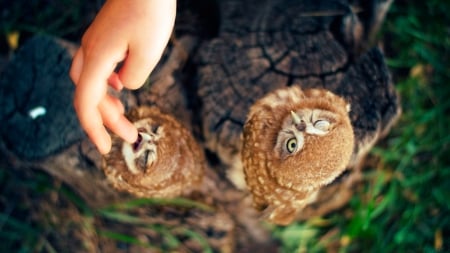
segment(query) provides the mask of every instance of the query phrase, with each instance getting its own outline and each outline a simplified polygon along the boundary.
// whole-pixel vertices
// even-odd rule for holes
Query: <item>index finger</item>
[[[83,56],[83,62],[81,65],[81,70],[79,75],[74,98],[74,106],[78,116],[81,125],[91,140],[96,145],[100,152],[104,154],[109,152],[111,145],[111,139],[103,124],[102,118],[99,109],[100,102],[106,94],[107,86],[107,81],[114,69],[115,65],[115,59],[110,59],[107,54],[97,54],[89,56],[89,60],[84,53]]]

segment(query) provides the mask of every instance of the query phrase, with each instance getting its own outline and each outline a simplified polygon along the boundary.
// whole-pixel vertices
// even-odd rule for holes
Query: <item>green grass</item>
[[[39,197],[51,191],[54,186],[46,175],[42,174],[34,174],[31,178],[29,173],[21,174],[11,170],[0,169],[0,190],[1,194],[0,199],[0,252],[41,252],[44,248],[48,250],[44,252],[51,252],[52,248],[46,238],[43,227],[35,221],[34,217],[31,217],[29,210],[33,209],[35,205],[33,201],[38,201]]]
[[[282,228],[274,228],[273,235],[282,243],[282,252],[322,252],[332,249],[338,252],[450,252],[450,131],[450,17],[447,12],[450,8],[450,4],[442,0],[407,2],[399,1],[395,2],[388,15],[380,37],[384,42],[388,64],[393,74],[393,79],[402,99],[403,115],[388,137],[373,149],[364,172],[364,183],[358,189],[348,205],[340,212]],[[64,205],[79,210],[81,223],[92,233],[121,242],[151,247],[129,233],[95,228],[94,217],[105,221],[142,227],[164,234],[166,249],[176,248],[180,242],[175,235],[182,234],[198,241],[206,251],[210,250],[204,238],[192,231],[151,225],[144,220],[130,216],[128,212],[137,206],[155,204],[148,202],[134,202],[93,211],[68,190],[41,172],[29,172],[33,175],[23,176],[19,173],[0,168],[0,252],[55,252],[51,235],[57,231],[52,221],[29,216],[29,210],[40,206],[36,203],[56,194],[63,196]],[[85,1],[49,1],[56,7],[40,14],[37,24],[21,11],[27,9],[27,13],[43,9],[35,4],[22,8],[26,1],[13,1],[16,7],[1,20],[1,33],[5,36],[16,30],[22,35],[44,32],[74,39],[86,26],[89,16],[83,13]],[[208,209],[183,200],[180,204]],[[5,40],[0,43],[2,53],[7,52]],[[65,29],[64,23],[79,24]],[[90,1],[94,5],[100,5],[94,1]]]
[[[31,170],[22,175],[19,171],[11,170],[0,170],[0,188],[2,193],[0,203],[0,252],[56,252],[65,248],[64,244],[77,249],[84,249],[89,252],[96,245],[91,245],[93,239],[97,238],[115,241],[118,246],[129,247],[133,245],[154,250],[175,251],[181,247],[185,241],[189,240],[198,244],[202,252],[213,252],[203,234],[185,226],[154,224],[155,220],[139,214],[147,207],[171,206],[186,209],[194,209],[206,212],[214,212],[213,208],[204,204],[183,198],[167,199],[134,199],[127,202],[112,204],[103,208],[94,209],[86,205],[84,201],[71,190],[46,174],[42,172]],[[155,245],[151,242],[143,240],[136,234],[148,234],[161,239]],[[77,243],[84,244],[81,248]],[[89,239],[83,241],[83,237]]]

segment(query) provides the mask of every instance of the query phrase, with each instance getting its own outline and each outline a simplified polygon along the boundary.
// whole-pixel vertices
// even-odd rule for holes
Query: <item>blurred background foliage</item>
[[[403,115],[390,134],[371,151],[364,170],[364,180],[347,206],[338,212],[286,227],[273,227],[273,236],[279,241],[283,252],[450,252],[450,90],[450,2],[437,0],[425,1],[400,1],[395,1],[389,12],[379,37],[380,45],[385,51],[387,63],[391,70],[393,81],[402,98]],[[0,162],[0,252],[56,252],[52,244],[57,236],[57,231],[83,228],[85,232],[100,230],[92,217],[104,218],[105,212],[88,209],[77,196],[59,182],[38,171],[20,172],[9,170]],[[1,63],[6,62],[12,51],[33,34],[40,33],[52,34],[74,41],[79,41],[81,35],[102,5],[102,1],[63,0],[15,1],[0,0],[0,47]],[[121,234],[115,234],[103,231],[100,235],[133,244],[134,239]],[[62,220],[54,213],[55,209],[71,218]],[[170,231],[159,228],[170,239]],[[177,244],[172,239],[167,244]]]

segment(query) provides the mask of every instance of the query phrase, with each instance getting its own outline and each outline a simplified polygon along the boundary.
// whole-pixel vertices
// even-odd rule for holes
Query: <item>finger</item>
[[[124,114],[125,112],[125,108],[122,102],[117,98],[113,96],[109,95],[108,95],[103,99],[109,100],[105,103],[110,106],[115,108],[113,110],[117,111],[121,114]]]
[[[71,78],[75,85],[78,83],[82,68],[83,64],[83,50],[81,46],[77,51],[72,61],[72,63],[69,74]]]
[[[138,34],[129,40],[128,49],[128,54],[123,66],[119,72],[119,76],[124,86],[130,89],[134,89],[139,88],[143,84],[150,73],[154,68],[161,57],[166,46],[173,29],[176,11],[176,0],[172,0],[170,1],[144,1],[148,3],[150,11],[154,9],[153,7],[158,7],[158,11],[151,11],[143,25],[147,30],[143,33]]]
[[[108,79],[108,83],[111,87],[117,91],[121,91],[123,89],[123,85],[120,79],[118,74],[114,72],[113,72]]]
[[[89,62],[84,55],[82,59],[84,60],[81,72],[77,84],[74,100],[74,105],[81,125],[89,137],[103,155],[109,152],[111,145],[111,139],[103,124],[101,112],[99,110],[100,101],[106,96],[107,82],[108,78],[114,69],[116,61],[112,61],[108,58],[108,54],[99,54],[95,55],[91,55]],[[77,63],[75,63],[75,67],[74,74],[77,70]]]
[[[76,111],[79,119],[82,126],[89,138],[96,146],[100,153],[106,154],[110,151],[111,143],[111,139],[108,133],[104,127],[103,128],[103,123],[100,112],[97,108],[92,108],[89,114],[87,115],[78,107],[80,106],[76,103],[77,99],[75,95],[74,106]],[[91,120],[86,120],[87,117]]]
[[[106,96],[101,102],[99,107],[102,117],[104,123],[110,130],[116,134],[121,138],[130,143],[132,143],[136,141],[138,133],[136,128],[121,112],[117,107],[117,103],[118,99],[116,99],[110,96]]]

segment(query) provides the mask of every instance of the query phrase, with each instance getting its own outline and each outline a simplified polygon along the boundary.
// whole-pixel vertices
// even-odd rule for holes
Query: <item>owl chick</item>
[[[113,136],[113,143],[111,152],[104,156],[102,167],[107,177],[117,189],[129,192],[140,197],[174,197],[188,194],[193,190],[197,189],[201,183],[204,170],[204,154],[188,130],[186,129],[171,116],[164,114],[154,107],[140,107],[131,111],[128,116],[138,130],[138,140],[133,144],[122,141],[118,136]]]
[[[354,144],[354,136],[348,113],[350,106],[341,98],[329,91],[318,89],[312,89],[303,91],[297,86],[292,86],[274,91],[256,102],[251,108],[244,126],[243,137],[242,161],[247,185],[253,196],[253,204],[271,222],[282,225],[288,224],[294,220],[298,212],[314,199],[320,187],[330,183],[344,171],[352,155]]]

